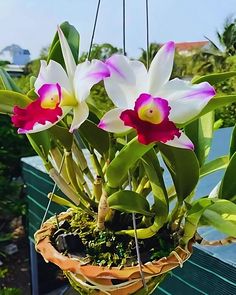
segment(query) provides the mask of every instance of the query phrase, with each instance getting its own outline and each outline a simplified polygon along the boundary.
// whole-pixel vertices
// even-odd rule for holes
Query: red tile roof
[[[208,41],[200,41],[196,42],[187,42],[175,43],[176,47],[177,50],[180,51],[190,51],[195,49],[199,49],[203,47],[209,43]]]

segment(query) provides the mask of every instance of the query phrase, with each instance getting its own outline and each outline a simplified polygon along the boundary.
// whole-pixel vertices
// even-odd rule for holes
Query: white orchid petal
[[[45,84],[55,84],[57,83],[68,92],[71,93],[73,92],[67,75],[65,71],[62,66],[58,63],[52,60],[51,59],[48,65],[47,65],[46,61],[41,61],[41,65],[38,77],[37,78],[34,85],[36,93],[38,93],[38,90]]]
[[[205,82],[199,84],[193,85],[189,82],[178,79],[175,79],[170,81],[164,86],[162,90],[161,97],[167,99],[171,108],[170,116],[169,117],[171,121],[181,124],[186,122],[194,117],[199,114],[209,101],[215,94],[215,90],[209,83]]]
[[[82,102],[77,105],[77,106],[73,108],[73,120],[69,131],[72,132],[76,129],[78,129],[83,122],[88,118],[89,113],[89,109],[87,104],[85,103],[87,102],[82,101]]]
[[[63,32],[59,26],[58,27],[58,34],[61,46],[61,48],[63,56],[65,63],[66,68],[68,76],[70,80],[73,78],[76,67],[76,64],[70,48],[68,43],[65,37]]]
[[[151,63],[148,75],[149,77],[149,93],[153,95],[158,91],[158,89],[168,81],[171,75],[172,70],[173,66],[174,56],[175,46],[174,42],[169,41],[171,42],[166,43],[158,52]]]
[[[77,65],[74,78],[74,83],[75,95],[78,101],[80,102],[84,100],[89,96],[90,90],[96,83],[100,82],[104,78],[109,76],[109,71],[106,65],[102,62],[98,60],[93,60],[92,62],[86,61],[78,65]]]
[[[148,91],[148,75],[147,70],[145,66],[142,62],[138,61],[130,61],[130,66],[135,76],[135,82],[136,88],[135,86],[137,98],[142,93],[147,93]]]
[[[129,60],[126,56],[117,54],[115,54],[110,57],[110,58],[106,60],[106,65],[108,66],[110,73],[111,76],[115,78],[118,82],[123,83],[125,83],[133,85],[135,84],[135,76],[130,65]]]
[[[131,129],[131,128],[124,125],[124,123],[120,118],[121,113],[126,109],[116,108],[107,112],[100,121],[99,125],[97,126],[104,130],[109,131],[107,132],[121,133],[125,132]]]
[[[127,86],[116,81],[116,79],[112,77],[108,78],[107,77],[104,81],[104,85],[107,93],[110,99],[111,99],[115,106],[119,107],[120,108],[127,108],[134,107],[135,97],[130,97],[132,96],[132,92],[131,92],[129,87],[125,87]]]
[[[181,134],[179,138],[176,135],[173,140],[168,141],[164,144],[171,146],[179,148],[188,149],[193,150],[194,149],[194,145],[190,139],[182,132],[181,133]]]
[[[137,61],[130,61],[124,56],[116,55],[111,57],[108,61],[111,61],[108,63],[106,62],[110,71],[110,76],[104,80],[104,84],[108,95],[115,105],[120,108],[133,108],[136,100],[141,93],[147,92],[147,71],[145,67],[141,62]]]

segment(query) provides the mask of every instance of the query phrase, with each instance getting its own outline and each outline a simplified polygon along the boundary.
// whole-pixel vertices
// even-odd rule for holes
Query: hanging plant
[[[141,61],[130,60],[122,54],[114,54],[105,61],[93,60],[77,64],[79,48],[79,35],[75,28],[64,22],[58,29],[50,49],[47,62],[42,60],[40,71],[29,94],[35,93],[36,98],[18,92],[10,78],[0,71],[1,76],[7,90],[0,90],[0,100],[1,112],[10,114],[14,126],[18,128],[18,132],[26,134],[31,144],[41,158],[50,176],[55,182],[54,190],[48,194],[49,200],[68,207],[68,211],[42,222],[42,226],[35,234],[36,250],[40,252],[45,259],[59,266],[68,278],[72,286],[82,294],[151,294],[168,272],[176,267],[182,266],[192,253],[192,243],[197,242],[207,244],[225,244],[236,240],[236,206],[235,202],[236,188],[232,180],[235,163],[235,131],[232,136],[231,157],[226,156],[204,164],[208,154],[213,133],[214,121],[213,110],[218,107],[236,101],[236,95],[220,96],[216,94],[213,85],[223,75],[207,76],[196,79],[194,84],[180,79],[169,80],[172,72],[175,46],[174,42],[169,42],[162,46],[154,58],[148,70]],[[195,189],[199,179],[222,168],[227,169],[217,191],[195,201]],[[96,83],[103,83],[108,96],[115,106],[102,117],[97,109],[88,102],[93,100],[91,89]],[[205,224],[212,226],[230,237],[221,241],[207,242],[197,235],[198,228]],[[163,176],[163,169],[169,170],[174,185],[167,188]],[[56,185],[64,194],[65,198],[60,197],[55,194]],[[86,149],[92,158],[87,158]],[[158,161],[162,158],[165,166]]]

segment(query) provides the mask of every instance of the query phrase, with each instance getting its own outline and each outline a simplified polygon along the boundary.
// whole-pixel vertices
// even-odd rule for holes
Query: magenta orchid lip
[[[146,145],[153,142],[158,141],[165,143],[170,140],[173,140],[175,136],[180,137],[181,133],[174,123],[169,120],[168,116],[171,108],[169,106],[167,101],[161,98],[155,98],[148,94],[141,94],[137,100],[136,99],[134,110],[126,110],[121,113],[120,118],[126,126],[129,126],[137,130],[138,138],[139,142]]]

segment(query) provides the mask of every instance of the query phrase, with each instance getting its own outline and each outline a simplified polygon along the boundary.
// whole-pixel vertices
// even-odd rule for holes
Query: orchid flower
[[[61,46],[66,68],[66,72],[60,64],[52,60],[47,65],[46,61],[41,61],[41,67],[37,78],[34,85],[38,98],[27,106],[26,108],[14,107],[14,113],[12,117],[12,121],[15,126],[19,128],[17,133],[33,133],[44,130],[49,128],[58,122],[69,112],[73,109],[73,120],[70,129],[71,132],[79,127],[87,118],[89,113],[89,109],[85,101],[89,94],[91,87],[110,74],[107,68],[101,61],[93,60],[92,62],[86,61],[76,66],[72,53],[65,37],[61,29],[58,27],[58,32]]]
[[[111,57],[105,62],[111,74],[103,80],[108,95],[116,107],[105,114],[99,123],[99,127],[110,132],[120,133],[128,131],[132,128],[136,129],[138,136],[138,140],[143,144],[147,144],[158,141],[173,146],[190,149],[194,148],[193,144],[190,140],[177,126],[186,122],[198,115],[211,98],[215,95],[215,90],[209,83],[205,82],[195,85],[191,85],[191,83],[177,78],[169,81],[173,66],[175,46],[174,42],[167,42],[158,52],[151,63],[149,71],[145,68],[144,64],[138,61],[131,61],[125,56],[116,54]]]

